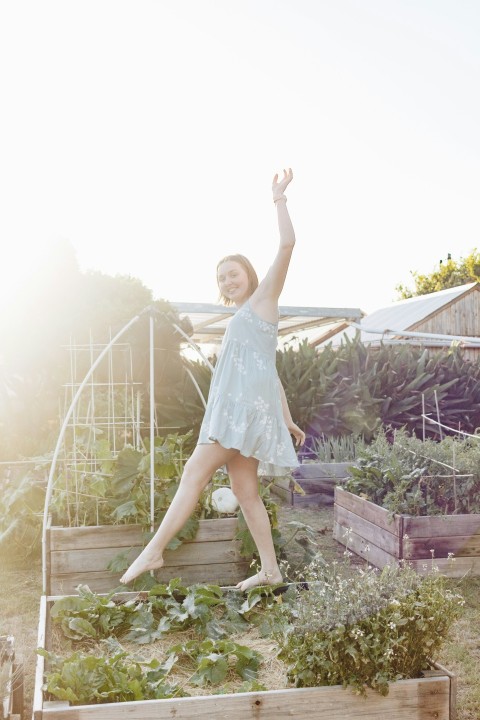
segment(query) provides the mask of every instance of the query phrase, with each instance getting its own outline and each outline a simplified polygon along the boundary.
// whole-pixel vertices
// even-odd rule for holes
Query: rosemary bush
[[[318,438],[312,438],[311,445],[312,446],[311,453],[312,459],[321,462],[351,462],[355,461],[359,453],[365,446],[365,442],[363,438],[350,435],[346,436],[332,437],[327,437],[323,435]]]
[[[446,580],[432,568],[432,573],[422,577],[405,564],[399,567],[387,566],[380,572],[371,567],[351,569],[348,574],[340,563],[329,564],[314,562],[310,567],[309,591],[298,592],[296,602],[283,604],[279,612],[282,618],[272,632],[280,648],[279,656],[287,665],[289,679],[298,687],[333,685],[339,684],[351,687],[363,695],[367,686],[384,695],[388,693],[389,682],[407,678],[419,677],[423,671],[429,668],[459,613],[463,600],[449,589]]]

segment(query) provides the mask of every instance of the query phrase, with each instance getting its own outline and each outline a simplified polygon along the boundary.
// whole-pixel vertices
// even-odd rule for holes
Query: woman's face
[[[242,305],[249,298],[249,279],[246,271],[242,265],[235,261],[227,261],[218,267],[217,278],[219,289],[222,295],[230,300],[238,306]]]

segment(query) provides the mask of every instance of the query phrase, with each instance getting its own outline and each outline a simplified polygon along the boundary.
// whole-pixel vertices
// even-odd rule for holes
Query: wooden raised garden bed
[[[394,720],[455,720],[456,685],[454,676],[438,665],[421,678],[391,682],[388,696],[382,696],[374,691],[368,691],[365,698],[339,686],[291,689],[219,695],[208,695],[174,699],[151,700],[91,705],[71,706],[65,701],[44,701],[42,686],[44,681],[45,659],[39,655],[37,662],[33,709],[33,720],[120,720],[169,720],[173,718],[184,720],[214,719],[243,720],[281,720],[288,718],[327,720],[353,720],[362,717],[371,720],[385,720],[386,716]],[[38,647],[49,649],[49,611],[52,600],[44,595],[41,599]]]
[[[352,466],[353,462],[343,462],[331,463],[321,462],[319,463],[305,463],[301,465],[292,472],[293,481],[290,477],[275,478],[272,487],[272,492],[283,498],[291,506],[297,507],[333,505],[334,501],[334,489],[337,484],[341,484],[350,474],[348,468]],[[295,482],[303,491],[305,495],[295,490]]]
[[[87,584],[94,593],[109,592],[119,586],[120,573],[108,571],[107,566],[119,553],[128,551],[129,563],[139,554],[145,543],[144,534],[140,525],[117,525],[73,528],[61,527],[49,527],[47,531],[47,595],[62,595],[73,594],[79,584]],[[221,585],[233,585],[245,578],[250,564],[240,555],[237,543],[234,539],[237,529],[237,518],[221,518],[201,521],[195,539],[184,543],[175,550],[166,551],[164,556],[165,566],[154,573],[158,582],[167,582],[173,577],[181,577],[185,584],[204,582]]]
[[[357,554],[367,559],[372,565],[381,568],[388,564],[395,564],[404,559],[422,575],[432,569],[432,556],[435,565],[442,574],[451,577],[462,577],[467,573],[480,576],[480,515],[476,514],[434,516],[414,516],[395,514],[367,500],[336,486],[335,490],[334,523],[333,534],[335,539]],[[453,554],[454,562],[448,554]]]

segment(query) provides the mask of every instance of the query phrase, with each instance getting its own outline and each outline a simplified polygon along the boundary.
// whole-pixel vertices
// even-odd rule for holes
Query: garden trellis
[[[42,531],[42,569],[43,591],[47,589],[47,546],[46,539],[51,501],[55,486],[57,466],[63,462],[66,473],[73,471],[75,500],[74,505],[77,524],[80,499],[78,484],[77,465],[82,465],[82,472],[95,472],[99,459],[94,453],[88,457],[79,450],[77,439],[80,429],[85,429],[87,436],[87,448],[93,448],[96,431],[106,432],[106,439],[114,454],[122,448],[121,439],[123,435],[123,446],[129,438],[135,448],[141,447],[140,384],[133,379],[131,349],[127,343],[120,342],[130,328],[146,315],[149,319],[149,425],[150,447],[154,446],[155,436],[158,432],[155,416],[154,321],[159,311],[148,306],[144,311],[131,319],[104,345],[95,344],[92,339],[90,343],[80,346],[70,345],[70,381],[66,386],[66,394],[69,400],[53,454],[47,482]],[[127,369],[124,379],[118,382],[114,378],[113,366],[115,351],[124,354],[123,360]],[[151,532],[154,528],[154,453],[150,452],[150,516]],[[90,366],[82,381],[78,382],[76,375],[78,357],[81,352],[89,354]],[[173,327],[194,350],[210,365],[200,349],[179,326],[173,323]],[[108,361],[108,381],[96,382],[94,374],[104,360]],[[98,392],[103,389],[103,408],[100,417],[96,412]],[[204,404],[205,400],[195,379],[189,374]],[[119,398],[120,391],[123,404],[121,414],[117,413]],[[87,402],[82,411],[81,399]],[[85,460],[89,466],[85,471]]]

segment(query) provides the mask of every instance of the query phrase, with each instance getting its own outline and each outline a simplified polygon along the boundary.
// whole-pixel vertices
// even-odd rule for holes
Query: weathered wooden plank
[[[111,526],[95,526],[74,528],[54,526],[47,531],[51,550],[74,550],[79,548],[126,547],[144,544],[145,536],[142,527],[138,525],[113,525]],[[231,540],[235,535],[238,523],[237,518],[222,518],[200,521],[198,530],[193,542]]]
[[[293,477],[297,480],[315,479],[324,478],[345,478],[350,476],[349,468],[355,463],[331,462],[333,463],[304,463],[297,467],[292,473]]]
[[[322,492],[321,492],[304,495],[305,496],[295,493],[292,494],[292,500],[291,504],[295,507],[301,507],[314,506],[318,507],[323,506],[333,505],[334,500],[333,493],[331,495]]]
[[[457,677],[442,665],[436,661],[435,668],[439,673],[449,677],[450,679],[450,720],[456,720],[457,716],[456,709],[457,685]]]
[[[480,514],[465,514],[462,515],[425,516],[421,517],[404,516],[404,533],[411,538],[419,537],[450,536],[448,535],[467,536],[480,535]]]
[[[434,565],[443,576],[454,578],[460,578],[466,575],[476,576],[480,576],[480,557],[457,557],[452,560],[448,558],[435,558],[433,561],[424,559],[416,560],[408,560],[409,564],[420,574],[425,574],[431,571]]]
[[[44,680],[45,660],[42,656],[37,655],[35,673],[35,680],[32,713],[33,720],[41,720],[42,716],[43,698],[43,693],[42,689]],[[37,647],[46,649],[47,617],[48,603],[45,595],[40,597],[38,630],[37,641]]]
[[[232,562],[242,560],[237,544],[232,542],[219,541],[217,542],[189,543],[183,544],[174,551],[166,550],[164,556],[164,567],[185,565]],[[63,573],[78,572],[92,572],[105,570],[110,562],[119,554],[119,548],[115,547],[95,548],[64,551],[55,551],[50,554],[51,572],[52,576]],[[130,563],[140,554],[143,547],[131,548],[127,554]]]
[[[183,698],[172,700],[157,700],[73,707],[68,709],[45,707],[42,718],[53,720],[112,720],[164,720],[175,718],[186,720],[198,720],[215,718],[233,720],[277,720],[285,718],[311,718],[315,720],[383,720],[387,717],[391,720],[450,720],[450,678],[446,676],[405,680],[390,684],[389,694],[385,697],[371,690],[367,691],[366,697],[361,697],[338,686],[329,687],[292,689],[262,692]]]
[[[402,517],[397,515],[392,516],[392,513],[377,505],[356,495],[336,486],[335,491],[335,504],[348,510],[360,516],[393,534],[400,536],[402,525]]]
[[[227,586],[234,585],[251,574],[249,562],[244,561],[232,563],[200,564],[194,565],[172,566],[155,571],[155,577],[158,581],[167,583],[174,577],[182,577],[187,585],[199,582]],[[108,593],[120,587],[120,580],[121,573],[111,573],[107,571],[93,572],[84,573],[74,572],[52,576],[50,580],[49,594],[55,596],[76,594],[76,588],[81,584],[87,584],[93,592],[102,593]]]
[[[428,559],[432,557],[432,550],[434,558],[447,558],[450,552],[457,557],[463,556],[470,557],[480,556],[480,535],[468,536],[458,536],[419,538],[405,538],[404,534],[403,554],[405,559]]]
[[[385,517],[389,515],[386,510],[364,499],[347,492],[337,486],[335,493],[334,521],[340,526],[334,529],[334,537],[345,545],[344,531],[350,527],[359,536],[349,542],[349,548],[366,558],[365,545],[375,546],[395,555],[399,559],[405,559],[419,572],[423,574],[431,567],[432,549],[435,565],[441,573],[451,577],[462,577],[466,572],[475,575],[480,574],[480,515],[458,515],[415,517],[404,515],[395,516],[395,522],[385,527]],[[398,548],[394,553],[391,544],[391,531],[395,528],[398,533]],[[454,564],[448,557],[448,553],[453,553],[455,558]],[[377,565],[372,551],[370,562]],[[348,516],[346,508],[354,508]],[[371,525],[377,525],[376,534]]]
[[[235,562],[221,563],[213,563],[166,567],[155,572],[156,579],[160,582],[169,582],[173,576],[188,579],[188,584],[200,582],[225,586],[234,585],[254,573],[250,567],[250,563],[243,559]]]
[[[332,491],[323,492],[319,486],[316,492],[308,492],[307,490],[305,495],[283,487],[278,486],[272,489],[272,491],[290,505],[296,507],[317,506],[332,505],[334,501],[333,484],[331,490]]]
[[[382,568],[386,565],[395,565],[399,563],[396,555],[388,553],[384,548],[378,546],[372,542],[367,542],[364,537],[354,531],[350,531],[346,548],[350,551],[364,558],[370,564],[374,565],[375,567]],[[345,532],[346,528],[334,522],[333,531],[333,538],[345,546],[346,543]]]
[[[399,536],[390,531],[371,522],[363,517],[358,515],[343,507],[335,505],[334,512],[334,522],[346,530],[350,529],[363,538],[367,544],[372,544],[377,546],[396,558],[400,558],[401,548],[400,540]]]
[[[334,489],[337,484],[341,484],[342,479],[338,478],[333,478],[323,477],[321,478],[314,478],[298,479],[297,482],[306,494],[312,494],[320,492],[324,492],[332,496],[332,502],[334,495]]]

